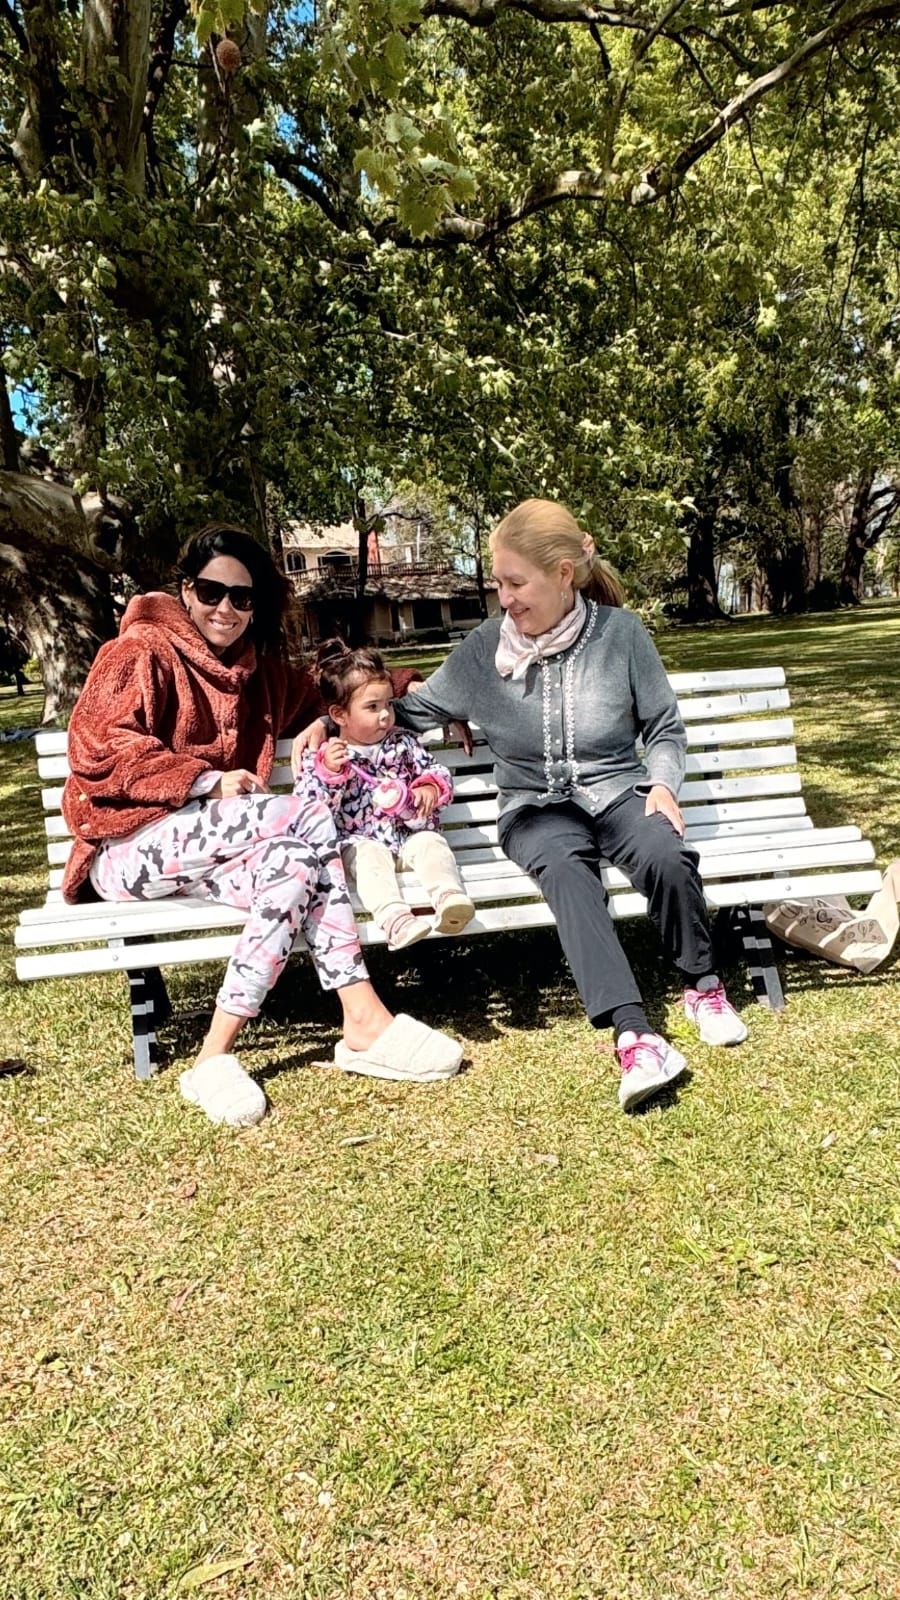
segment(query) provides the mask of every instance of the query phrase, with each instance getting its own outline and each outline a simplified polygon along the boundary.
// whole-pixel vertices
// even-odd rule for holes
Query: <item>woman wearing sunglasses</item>
[[[299,729],[322,708],[310,675],[288,661],[282,623],[290,589],[262,546],[240,528],[214,523],[197,534],[181,553],[178,594],[149,593],[129,602],[118,638],[101,647],[70,721],[68,777],[62,807],[74,839],[62,890],[67,901],[95,894],[106,900],[150,900],[179,893],[216,901],[249,913],[225,973],[208,1033],[193,1066],[180,1077],[182,1094],[215,1121],[246,1127],[264,1115],[265,1095],[231,1052],[240,1028],[258,1012],[300,933],[310,951],[322,988],[336,990],[343,1012],[343,1040],[334,1053],[338,1066],[367,1075],[421,1081],[450,1077],[463,1054],[455,1041],[406,1016],[392,1017],[371,987],[361,953],[329,808],[267,791],[277,740]]]

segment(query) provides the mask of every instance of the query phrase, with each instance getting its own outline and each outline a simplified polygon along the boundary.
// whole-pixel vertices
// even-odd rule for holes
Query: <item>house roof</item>
[[[393,601],[477,597],[478,589],[473,577],[450,570],[435,572],[420,572],[409,575],[380,575],[367,581],[365,588],[365,597],[370,599],[381,598]],[[355,578],[351,575],[345,576],[337,569],[320,580],[302,584],[299,597],[306,603],[329,600],[350,600],[356,598]],[[489,590],[496,589],[497,585],[486,579],[485,587]]]
[[[282,535],[283,546],[287,548],[356,550],[358,546],[358,534],[351,521],[347,521],[337,525],[324,526],[291,522],[284,527]]]

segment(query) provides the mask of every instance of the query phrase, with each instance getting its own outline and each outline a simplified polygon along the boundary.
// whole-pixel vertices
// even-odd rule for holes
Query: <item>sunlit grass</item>
[[[131,1077],[125,990],[116,977],[18,986],[4,945],[1,1058],[21,1057],[29,1070],[0,1079],[0,1519],[0,1595],[29,1600],[168,1600],[184,1592],[270,1600],[660,1600],[897,1595],[900,1212],[897,1187],[897,965],[865,979],[788,954],[782,967],[790,1006],[778,1017],[752,1006],[740,974],[730,974],[753,1031],[742,1050],[718,1053],[694,1045],[646,924],[624,933],[656,1021],[690,1049],[691,1076],[676,1097],[631,1120],[617,1112],[611,1058],[597,1050],[550,932],[426,948],[403,961],[375,953],[372,970],[390,1002],[459,1032],[468,1068],[453,1084],[426,1090],[346,1079],[323,1067],[335,1040],[335,1008],[298,962],[248,1037],[247,1062],[262,1073],[274,1110],[258,1129],[237,1137],[213,1129],[178,1100],[175,1077],[199,1041],[217,974],[206,967],[174,975],[168,1068],[149,1086]],[[858,822],[876,842],[881,864],[900,852],[900,759],[894,730],[900,685],[900,607],[838,617],[666,634],[660,644],[672,669],[780,663],[788,667],[805,785],[817,822]],[[41,893],[44,859],[31,745],[0,745],[0,830],[5,922]],[[0,692],[0,726],[38,717]]]

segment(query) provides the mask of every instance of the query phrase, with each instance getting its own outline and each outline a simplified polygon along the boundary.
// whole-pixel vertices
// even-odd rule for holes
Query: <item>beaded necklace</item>
[[[544,768],[548,789],[556,793],[570,790],[578,786],[580,768],[576,758],[574,684],[575,663],[590,639],[596,623],[599,608],[596,602],[588,601],[589,614],[581,635],[568,657],[563,668],[562,707],[565,735],[564,759],[554,760],[552,752],[550,663],[554,657],[541,657],[544,763]]]

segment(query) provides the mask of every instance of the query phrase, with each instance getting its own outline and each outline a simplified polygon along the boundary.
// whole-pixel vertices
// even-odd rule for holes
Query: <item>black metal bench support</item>
[[[159,968],[129,970],[126,975],[129,983],[135,1072],[138,1079],[146,1080],[154,1076],[159,1066],[158,1056],[157,1029],[172,1015],[172,1006]]]
[[[777,1011],[784,1010],[786,1003],[778,971],[774,946],[760,906],[743,906],[734,907],[729,916],[730,927],[735,941],[739,940],[742,956],[748,966],[757,1002]]]

